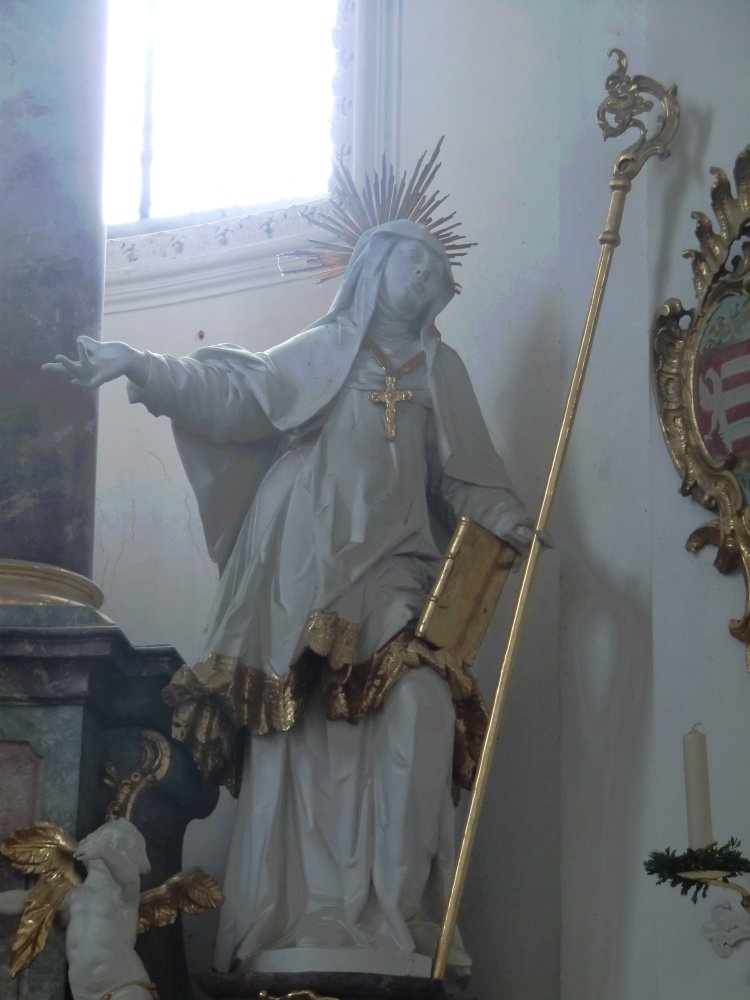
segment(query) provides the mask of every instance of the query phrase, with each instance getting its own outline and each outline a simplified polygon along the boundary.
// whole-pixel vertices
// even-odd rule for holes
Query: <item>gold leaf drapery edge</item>
[[[326,717],[356,723],[380,706],[389,690],[411,669],[427,666],[449,683],[456,713],[453,771],[454,801],[460,789],[471,787],[487,719],[486,708],[475,681],[459,657],[446,649],[435,649],[408,630],[398,634],[365,663],[353,664],[357,627],[334,613],[315,611],[308,620],[290,670],[284,675],[266,674],[234,657],[213,653],[195,666],[182,666],[163,693],[173,711],[172,730],[174,738],[187,746],[208,783],[225,784],[233,795],[238,795],[241,771],[242,730],[258,735],[290,730],[302,714],[315,686],[322,684]]]

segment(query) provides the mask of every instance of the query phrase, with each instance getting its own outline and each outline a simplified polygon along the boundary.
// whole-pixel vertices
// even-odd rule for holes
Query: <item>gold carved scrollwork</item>
[[[697,308],[686,309],[678,299],[667,299],[656,312],[652,325],[652,357],[655,393],[660,423],[670,455],[681,479],[681,491],[713,513],[715,517],[691,533],[685,546],[694,553],[711,544],[717,551],[714,564],[722,574],[740,569],[745,581],[745,609],[742,617],[730,620],[730,633],[746,645],[746,661],[750,670],[750,145],[738,156],[734,171],[736,195],[732,194],[730,182],[723,170],[712,168],[711,204],[719,227],[715,233],[711,220],[703,213],[693,212],[700,249],[685,250],[683,256],[691,260]]]
[[[106,821],[120,818],[131,819],[136,800],[146,787],[163,779],[170,768],[172,750],[170,744],[163,735],[153,730],[143,730],[141,737],[141,760],[138,768],[125,777],[119,777],[114,765],[110,763],[105,766],[103,780],[107,786],[114,789],[115,793],[106,813]]]
[[[663,159],[669,155],[668,147],[678,127],[679,115],[676,87],[667,88],[652,78],[642,75],[628,76],[628,59],[622,50],[614,48],[608,53],[617,57],[618,67],[606,80],[607,97],[601,102],[597,112],[597,120],[605,139],[619,136],[631,128],[637,128],[640,134],[639,139],[620,154],[615,164],[614,174],[632,179],[637,175],[645,162],[654,154]],[[649,138],[647,126],[637,117],[652,110],[655,103],[641,94],[647,94],[656,98],[660,104],[662,113],[658,115],[656,132]]]

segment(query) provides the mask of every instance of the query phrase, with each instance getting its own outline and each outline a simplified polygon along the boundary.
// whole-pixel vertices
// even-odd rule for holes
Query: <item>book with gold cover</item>
[[[416,636],[442,648],[446,648],[459,655],[467,665],[474,662],[510,570],[517,556],[516,551],[500,538],[468,517],[463,516],[459,519],[441,568],[416,628]]]

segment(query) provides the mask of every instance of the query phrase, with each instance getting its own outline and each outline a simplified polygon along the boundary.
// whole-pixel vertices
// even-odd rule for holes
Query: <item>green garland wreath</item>
[[[692,892],[692,902],[696,904],[699,897],[705,898],[709,887],[706,883],[683,877],[680,873],[705,871],[722,873],[721,881],[727,882],[730,877],[750,873],[750,863],[739,851],[740,841],[731,837],[728,842],[721,847],[714,843],[704,848],[694,850],[689,848],[680,855],[668,847],[665,851],[652,851],[644,865],[646,872],[657,877],[657,884],[668,882],[671,887],[679,887],[682,895],[687,895]]]

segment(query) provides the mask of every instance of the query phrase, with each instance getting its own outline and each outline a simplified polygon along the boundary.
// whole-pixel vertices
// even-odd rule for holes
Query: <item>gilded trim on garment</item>
[[[357,634],[357,625],[340,618],[336,613],[315,611],[309,617],[303,630],[297,654],[294,658],[295,662],[307,647],[320,656],[327,658],[329,667],[334,670],[346,669],[353,663]]]
[[[447,649],[436,649],[407,631],[400,633],[365,663],[353,664],[358,627],[333,613],[316,611],[308,618],[290,672],[284,675],[267,674],[232,657],[214,653],[193,667],[182,666],[163,693],[166,701],[173,708],[172,731],[174,738],[187,744],[201,772],[210,782],[225,784],[234,795],[238,792],[241,773],[242,729],[257,735],[289,731],[303,713],[307,701],[316,685],[321,684],[326,717],[356,723],[381,706],[387,693],[411,669],[427,666],[449,683],[456,713],[453,771],[454,798],[460,789],[471,787],[487,722],[487,712],[475,681],[460,658]]]

